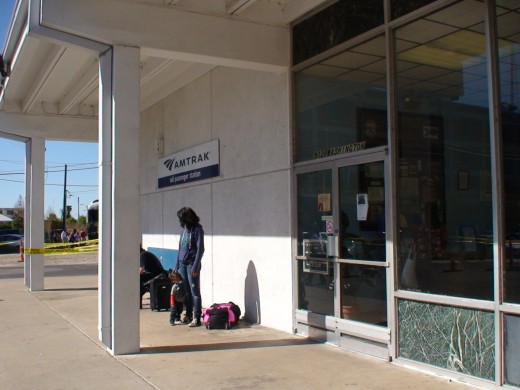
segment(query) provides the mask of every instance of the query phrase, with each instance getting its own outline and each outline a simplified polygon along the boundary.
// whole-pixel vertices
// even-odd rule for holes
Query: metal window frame
[[[502,153],[502,142],[497,37],[496,5],[494,0],[484,0],[484,14],[487,61],[489,112],[490,128],[493,231],[494,300],[489,301],[400,290],[397,289],[396,261],[399,250],[399,243],[395,234],[398,230],[398,224],[395,216],[399,215],[396,195],[397,183],[397,130],[395,64],[394,48],[395,42],[395,29],[464,0],[439,0],[394,20],[390,19],[390,0],[385,0],[385,24],[351,39],[339,45],[291,67],[291,79],[292,101],[294,106],[294,74],[325,59],[338,54],[378,36],[384,34],[386,41],[387,103],[388,125],[388,147],[383,147],[388,154],[385,160],[385,189],[386,217],[391,225],[387,230],[387,261],[391,272],[387,274],[387,299],[391,304],[388,311],[389,347],[390,358],[394,358],[398,364],[410,365],[439,374],[446,375],[447,371],[441,368],[427,367],[423,364],[398,357],[397,337],[398,333],[397,300],[401,299],[487,311],[493,311],[495,315],[495,386],[500,387],[505,386],[504,314],[520,315],[520,304],[504,302],[504,281],[502,277],[504,269],[505,249],[503,245],[505,235],[503,198],[504,200]],[[293,257],[293,265],[300,261],[296,258],[297,210],[297,186],[296,179],[298,174],[334,168],[345,156],[333,156],[322,159],[298,162],[292,164]],[[449,375],[466,382],[478,385],[490,385],[489,381],[448,371]],[[374,149],[353,153],[347,157],[361,162],[368,156],[378,151]],[[297,270],[293,269],[293,299],[297,302]],[[294,322],[304,317],[301,311],[294,307]],[[297,133],[293,115],[293,132],[293,141]],[[335,264],[347,263],[352,261],[338,259]]]

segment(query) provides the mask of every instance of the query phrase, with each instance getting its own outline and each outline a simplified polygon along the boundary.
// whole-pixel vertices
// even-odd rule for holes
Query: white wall
[[[202,263],[201,279],[203,307],[212,303],[232,300],[252,319],[260,319],[263,325],[291,332],[292,328],[292,303],[290,187],[290,119],[287,75],[220,67],[215,69],[142,113],[141,186],[141,205],[143,245],[177,249],[180,229],[176,215],[177,210],[184,206],[191,206],[200,217],[206,234],[206,251]],[[220,139],[220,177],[190,184],[157,189],[157,162],[160,157],[207,142],[213,139]],[[159,155],[154,152],[155,139],[164,139],[164,155]]]

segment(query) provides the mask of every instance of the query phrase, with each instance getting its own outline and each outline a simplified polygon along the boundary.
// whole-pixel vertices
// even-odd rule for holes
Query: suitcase
[[[150,281],[150,309],[153,311],[170,310],[170,300],[171,282],[167,276],[162,277],[156,277]]]
[[[232,302],[227,303],[214,304],[205,310],[203,314],[203,320],[204,324],[207,329],[230,329],[237,324],[241,314],[241,310],[237,305]]]

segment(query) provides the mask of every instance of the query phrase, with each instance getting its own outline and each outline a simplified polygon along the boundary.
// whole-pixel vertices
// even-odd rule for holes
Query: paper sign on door
[[[357,210],[357,220],[360,221],[366,221],[367,219],[368,209],[369,205],[368,200],[368,194],[357,194],[356,196]]]

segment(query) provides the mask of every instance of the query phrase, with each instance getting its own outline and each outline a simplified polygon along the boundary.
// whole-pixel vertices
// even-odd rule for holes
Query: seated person
[[[140,307],[142,307],[142,297],[148,290],[145,284],[150,280],[162,273],[167,274],[163,267],[159,259],[152,253],[143,249],[141,244],[140,249]]]

